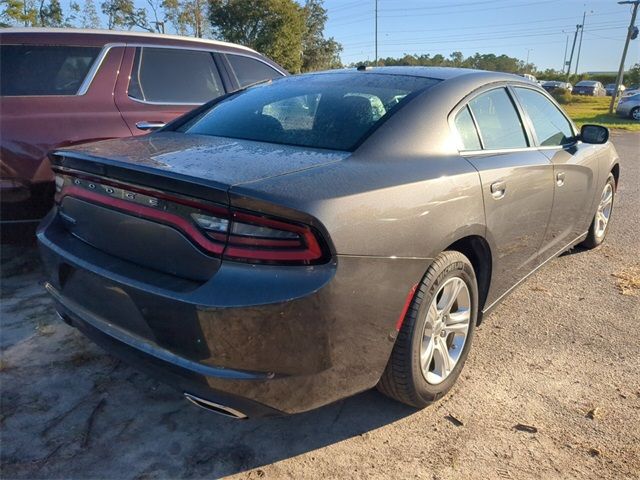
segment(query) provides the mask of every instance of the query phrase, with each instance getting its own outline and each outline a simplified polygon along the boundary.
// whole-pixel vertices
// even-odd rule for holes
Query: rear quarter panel
[[[473,166],[459,155],[446,117],[456,104],[477,82],[453,79],[442,83],[409,102],[378,129],[349,157],[339,162],[291,175],[287,175],[252,184],[236,185],[229,191],[232,204],[255,209],[264,207],[253,199],[280,204],[309,213],[319,220],[329,232],[337,254],[394,257],[433,258],[453,242],[467,235],[485,235],[485,217],[479,175]]]

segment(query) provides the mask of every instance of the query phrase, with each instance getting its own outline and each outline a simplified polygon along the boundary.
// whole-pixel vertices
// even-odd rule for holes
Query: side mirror
[[[605,127],[598,125],[585,124],[581,127],[580,138],[584,143],[591,144],[603,144],[607,142],[609,138],[609,130]]]

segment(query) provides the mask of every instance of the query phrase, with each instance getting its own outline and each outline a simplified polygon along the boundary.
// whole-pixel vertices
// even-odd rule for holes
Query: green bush
[[[572,96],[571,92],[565,90],[557,89],[550,94],[556,99],[558,103],[565,105],[570,104],[572,100]]]

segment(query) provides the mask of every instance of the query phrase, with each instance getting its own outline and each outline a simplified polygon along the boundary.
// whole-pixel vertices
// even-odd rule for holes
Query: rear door
[[[555,254],[587,231],[595,209],[596,193],[598,182],[598,160],[600,147],[575,141],[576,132],[572,124],[555,104],[542,93],[526,87],[516,86],[513,90],[531,126],[535,141],[541,153],[552,162],[554,173],[554,194],[553,209],[541,250],[541,257],[546,258]]]
[[[493,87],[478,93],[454,114],[454,125],[459,135],[461,153],[479,172],[482,185],[488,237],[493,245],[493,261],[492,284],[487,300],[487,305],[491,304],[534,269],[538,264],[538,251],[543,239],[552,206],[553,194],[553,167],[549,159],[540,153],[531,142],[528,132],[510,93],[506,87]]]
[[[159,127],[194,108],[226,93],[214,56],[212,51],[174,47],[140,46],[127,48],[116,88],[116,104],[133,135],[142,134]]]

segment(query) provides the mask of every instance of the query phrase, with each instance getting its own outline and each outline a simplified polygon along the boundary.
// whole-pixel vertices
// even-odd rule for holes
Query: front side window
[[[225,94],[212,54],[205,51],[165,48],[142,47],[137,49],[128,90],[128,95],[135,99],[148,102],[167,104],[201,104]]]
[[[522,148],[528,146],[521,120],[505,88],[499,88],[480,95],[469,102],[469,106],[477,123],[483,143],[484,149],[501,149]]]
[[[454,122],[458,138],[458,147],[460,151],[480,150],[481,146],[476,128],[467,106],[455,116]]]
[[[421,77],[367,73],[341,73],[337,74],[316,74],[293,77],[285,77],[275,82],[251,88],[214,105],[209,109],[177,129],[186,133],[201,134],[282,144],[341,150],[351,150],[381,123],[408,101],[411,95],[435,85],[439,80]]]
[[[282,77],[283,75],[268,65],[256,59],[244,56],[231,54],[227,54],[227,58],[233,69],[235,75],[241,88],[261,81]]]
[[[99,47],[53,46],[31,45],[1,45],[0,50],[0,96],[37,96],[60,95],[76,95],[101,50]]]
[[[530,118],[540,146],[560,146],[571,142],[574,135],[571,125],[566,118],[550,100],[543,95],[530,89],[515,87],[516,93],[522,107]]]

